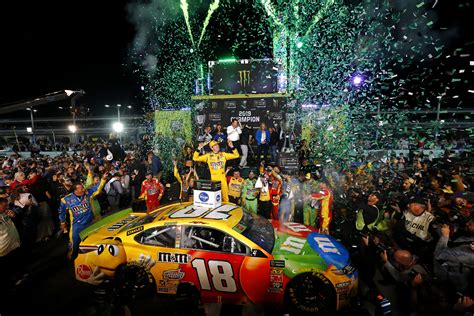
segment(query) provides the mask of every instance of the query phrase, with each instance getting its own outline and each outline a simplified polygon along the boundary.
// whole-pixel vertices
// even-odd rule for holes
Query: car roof
[[[173,222],[180,225],[187,224],[195,225],[200,224],[207,224],[216,227],[225,227],[232,228],[240,222],[243,216],[243,211],[240,206],[230,203],[223,202],[221,206],[214,208],[204,208],[195,206],[192,202],[188,202],[182,203],[175,204],[163,210],[157,210],[158,214],[153,222],[157,224],[161,223],[169,225]]]

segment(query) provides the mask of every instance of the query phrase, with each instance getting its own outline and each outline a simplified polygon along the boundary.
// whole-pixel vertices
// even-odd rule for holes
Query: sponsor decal
[[[83,280],[89,279],[92,274],[92,270],[89,266],[84,264],[80,264],[77,268],[77,275]]]
[[[173,263],[186,264],[190,261],[191,257],[191,256],[185,253],[177,253],[163,252],[159,252],[158,255],[158,262],[166,262]]]
[[[270,267],[275,268],[285,268],[285,261],[283,260],[270,260]]]
[[[216,200],[218,203],[221,199],[221,198],[220,194],[217,194],[216,196]]]
[[[132,229],[127,231],[126,234],[127,236],[143,231],[144,227],[145,226],[139,226],[137,227],[136,227]]]
[[[294,254],[299,255],[301,252],[306,243],[306,239],[290,236],[281,244],[280,249],[283,250],[294,253]]]
[[[209,199],[209,195],[205,192],[201,192],[199,195],[199,200],[203,202],[207,202]]]
[[[311,232],[311,229],[307,228],[305,225],[298,223],[289,222],[285,222],[283,225],[290,229],[291,231],[296,232]]]
[[[317,233],[312,233],[308,235],[307,240],[312,249],[319,254],[324,261],[329,265],[334,265],[338,269],[342,269],[349,264],[349,254],[342,244],[340,244],[337,240],[330,236]]]
[[[283,275],[283,269],[271,268],[270,270],[270,274],[273,275]]]
[[[159,287],[158,290],[158,292],[164,293],[168,293],[169,292],[169,288],[165,287]]]
[[[163,278],[167,280],[180,280],[184,278],[185,274],[185,272],[182,272],[181,269],[174,269],[172,270],[167,270],[163,271]]]
[[[283,276],[281,275],[271,275],[270,278],[270,282],[273,283],[283,283]]]
[[[345,288],[349,286],[350,286],[351,282],[349,281],[347,281],[345,282],[338,283],[334,286],[338,289]]]
[[[114,231],[124,226],[138,217],[139,216],[131,215],[124,219],[114,224],[107,229],[109,231]]]

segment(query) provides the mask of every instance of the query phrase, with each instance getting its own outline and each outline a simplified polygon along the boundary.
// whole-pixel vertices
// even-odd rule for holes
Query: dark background
[[[32,2],[10,1],[0,9],[0,23],[1,53],[0,65],[2,80],[0,91],[0,104],[26,99],[65,89],[75,90],[82,89],[86,91],[87,97],[80,99],[96,114],[108,114],[104,104],[136,105],[134,96],[140,91],[137,80],[130,75],[129,71],[124,65],[127,60],[128,45],[133,41],[134,29],[126,20],[126,0],[69,0],[60,2],[48,1],[36,1]],[[43,115],[45,110],[58,111],[58,106],[48,106],[38,109],[38,115]],[[62,116],[68,116],[67,111]]]
[[[141,112],[144,105],[140,97],[140,81],[129,65],[128,51],[135,35],[135,27],[127,21],[126,0],[70,0],[61,2],[51,1],[41,1],[27,2],[11,1],[3,2],[0,11],[0,71],[2,78],[0,88],[0,105],[37,96],[64,89],[84,89],[88,95],[80,101],[96,115],[109,114],[112,109],[105,109],[104,104],[114,105],[118,103],[133,106],[130,114]],[[472,7],[459,7],[468,0],[439,0],[435,9],[437,16],[437,27],[445,27],[455,30],[447,46],[453,49],[462,43],[471,40]],[[247,15],[244,11],[253,11],[243,0],[237,16],[234,23],[245,23]],[[218,57],[223,57],[238,40],[228,40],[219,44]],[[51,114],[59,115],[57,105],[38,109],[38,115]],[[209,27],[209,31],[219,26],[219,9]],[[226,32],[242,37],[237,28],[235,32]],[[243,52],[240,57],[255,57]],[[404,1],[393,1],[395,5]],[[236,26],[230,25],[232,29]]]

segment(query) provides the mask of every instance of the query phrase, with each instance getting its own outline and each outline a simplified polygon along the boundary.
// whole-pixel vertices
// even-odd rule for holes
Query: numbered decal
[[[202,208],[197,208],[196,209],[194,205],[190,205],[176,212],[169,216],[171,218],[199,218],[208,219],[223,220],[227,219],[232,215],[228,214],[238,206],[225,204],[219,207],[209,211],[208,209]]]
[[[192,266],[196,271],[199,280],[200,286],[202,290],[211,290],[211,282],[216,291],[225,292],[236,292],[237,288],[232,267],[230,263],[226,261],[214,260],[209,260],[207,263],[209,272],[211,276],[211,280],[210,282],[208,272],[206,268],[206,264],[204,259],[194,259],[192,262]]]

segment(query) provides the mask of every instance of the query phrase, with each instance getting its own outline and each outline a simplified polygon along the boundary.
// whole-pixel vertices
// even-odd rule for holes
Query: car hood
[[[320,265],[333,266],[338,269],[342,269],[349,264],[349,254],[345,247],[332,236],[318,233],[314,228],[300,224],[294,223],[285,223],[283,224],[274,224],[275,234],[275,243],[272,254],[275,258],[283,258]]]

